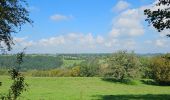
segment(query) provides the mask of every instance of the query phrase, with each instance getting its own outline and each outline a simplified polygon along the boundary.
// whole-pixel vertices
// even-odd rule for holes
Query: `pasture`
[[[29,85],[28,90],[22,94],[23,95],[19,98],[22,100],[121,100],[119,99],[128,100],[154,100],[170,100],[170,86],[163,86],[147,85],[139,81],[138,80],[136,85],[129,85],[121,83],[112,82],[104,80],[101,79],[103,78],[95,77],[26,77],[26,80]],[[6,93],[10,85],[10,80],[8,76],[0,76],[0,81],[2,82],[2,86],[0,86],[0,93]]]

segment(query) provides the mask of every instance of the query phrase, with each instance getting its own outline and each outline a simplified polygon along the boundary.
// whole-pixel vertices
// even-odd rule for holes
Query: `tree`
[[[22,25],[28,22],[28,23],[32,23],[32,20],[29,19],[29,13],[26,8],[27,4],[26,1],[22,0],[0,0],[0,49],[4,50],[5,49],[9,50],[10,51],[12,47],[10,46],[14,44],[13,39],[11,34],[13,33],[17,33],[17,30],[20,30]],[[19,72],[18,68],[14,68],[9,72],[13,81],[13,83],[11,87],[8,95],[6,99],[6,97],[2,97],[2,99],[7,100],[16,100],[17,98],[21,93],[24,89],[25,87],[24,78]],[[23,62],[19,60],[21,60],[23,56],[21,52],[22,57],[21,55],[19,59],[17,55],[17,59],[19,66]],[[20,55],[19,53],[18,55]]]
[[[154,27],[159,31],[157,32],[160,32],[166,29],[170,29],[170,0],[159,0],[158,3],[156,3],[155,7],[158,7],[158,9],[154,10],[150,9],[146,9],[144,10],[144,14],[148,16],[147,17],[146,21],[148,21],[150,25],[151,23],[153,26]],[[170,34],[166,35],[169,37],[170,37]]]
[[[151,73],[153,74],[152,78],[158,83],[161,85],[170,85],[170,54],[166,54],[165,56],[159,56],[155,57],[152,59],[151,68]]]
[[[26,0],[0,0],[0,47],[3,48],[8,49],[6,50],[11,50],[11,45],[15,44],[13,43],[13,39],[11,33],[16,33],[18,29],[19,30],[20,30],[22,25],[28,22],[29,23],[33,23],[31,22],[33,21],[28,18],[29,17],[29,13],[26,8],[27,4],[25,1]]]
[[[9,72],[11,78],[13,82],[11,86],[10,87],[8,94],[0,97],[0,99],[5,100],[17,100],[17,99],[21,94],[23,91],[26,91],[26,87],[28,86],[26,82],[25,84],[25,79],[23,75],[20,73],[20,69],[21,65],[23,62],[23,58],[25,54],[24,51],[20,53],[19,53],[16,55],[17,59],[16,64],[17,62],[17,66],[14,66],[14,68],[12,68]]]
[[[141,66],[141,63],[140,63],[138,58],[137,57],[134,53],[127,53],[127,51],[119,51],[115,53],[108,59],[108,71],[105,73],[106,77],[112,77],[116,79],[117,80],[123,81],[125,79],[133,79],[139,77],[139,69],[140,71],[139,67]]]

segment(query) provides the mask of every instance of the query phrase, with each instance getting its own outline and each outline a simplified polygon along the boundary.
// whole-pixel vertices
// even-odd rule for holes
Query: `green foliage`
[[[126,79],[134,79],[139,77],[140,73],[140,71],[139,73],[140,69],[141,63],[140,63],[138,58],[133,52],[131,53],[127,53],[127,51],[118,51],[118,52],[113,54],[108,60],[108,65],[109,63],[107,70],[107,72],[105,74],[106,77],[112,77],[118,80],[124,81],[122,80]]]
[[[22,92],[26,90],[27,84],[25,82],[24,76],[19,72],[20,66],[23,61],[24,51],[20,53],[19,52],[16,56],[17,58],[17,62],[15,62],[19,65],[17,66],[16,66],[12,69],[9,71],[10,76],[13,82],[11,86],[10,87],[8,94],[1,97],[2,100],[17,100],[17,99],[21,94]]]
[[[170,10],[169,4],[170,6],[170,0],[159,0],[159,1],[155,6],[159,7],[160,6],[165,6],[165,8],[161,7],[157,10],[148,9],[144,10],[144,14],[148,16],[147,17],[146,21],[148,21],[150,25],[151,23],[159,32],[165,29],[170,29],[170,13],[169,8]],[[166,36],[170,36],[169,34]],[[166,7],[167,5],[167,9]]]
[[[142,78],[146,78],[147,79],[152,78],[151,67],[151,57],[141,57],[139,58],[141,65],[141,69],[140,67],[141,71],[140,69],[142,76]]]
[[[152,64],[151,65],[152,69],[153,79],[160,84],[164,85],[168,85],[169,84],[170,86],[170,58],[168,57],[170,57],[168,53],[167,55],[163,56],[154,57],[152,60]]]
[[[1,47],[2,45],[2,41],[4,42],[6,46],[3,47],[6,47],[7,45],[7,49],[10,50],[11,50],[11,44],[13,44],[13,40],[11,34],[11,33],[15,33],[18,28],[20,29],[22,25],[28,22],[28,23],[32,23],[32,21],[27,17],[29,17],[29,13],[26,9],[26,5],[27,5],[25,1],[23,0],[0,0],[0,24],[1,22],[0,27],[0,37]]]
[[[78,66],[74,67],[71,69],[71,76],[76,77],[80,76],[80,67]]]
[[[60,68],[49,70],[35,70],[24,72],[25,75],[36,77],[76,77],[80,76],[80,67],[78,66],[74,67],[73,67],[69,69],[67,68]]]
[[[91,77],[96,76],[100,73],[99,72],[100,67],[99,62],[97,58],[92,58],[90,59],[89,59],[85,61],[80,64],[81,68],[80,66],[80,76],[87,77]]]

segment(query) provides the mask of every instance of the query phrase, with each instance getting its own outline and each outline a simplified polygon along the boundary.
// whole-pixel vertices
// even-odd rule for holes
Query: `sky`
[[[155,0],[40,0],[26,0],[29,5],[28,9],[30,13],[30,18],[35,22],[31,25],[29,24],[23,25],[22,29],[17,34],[13,34],[15,44],[12,51],[10,51],[14,53],[20,51],[26,47],[26,53],[47,53],[51,54],[60,53],[110,53],[115,52],[119,50],[123,50],[134,51],[137,53],[166,53],[170,51],[170,38],[166,38],[166,34],[170,32],[170,30],[165,30],[161,33],[156,30],[145,21],[146,17],[143,13],[144,9],[152,7]]]

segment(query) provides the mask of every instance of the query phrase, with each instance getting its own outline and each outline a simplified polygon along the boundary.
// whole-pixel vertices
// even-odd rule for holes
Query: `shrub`
[[[86,77],[90,77],[97,76],[99,73],[99,65],[100,67],[99,62],[97,58],[92,58],[90,59],[89,59],[85,61],[80,64],[81,68],[80,66],[80,76]]]
[[[78,66],[74,67],[71,69],[71,76],[76,77],[80,76],[80,67]]]

